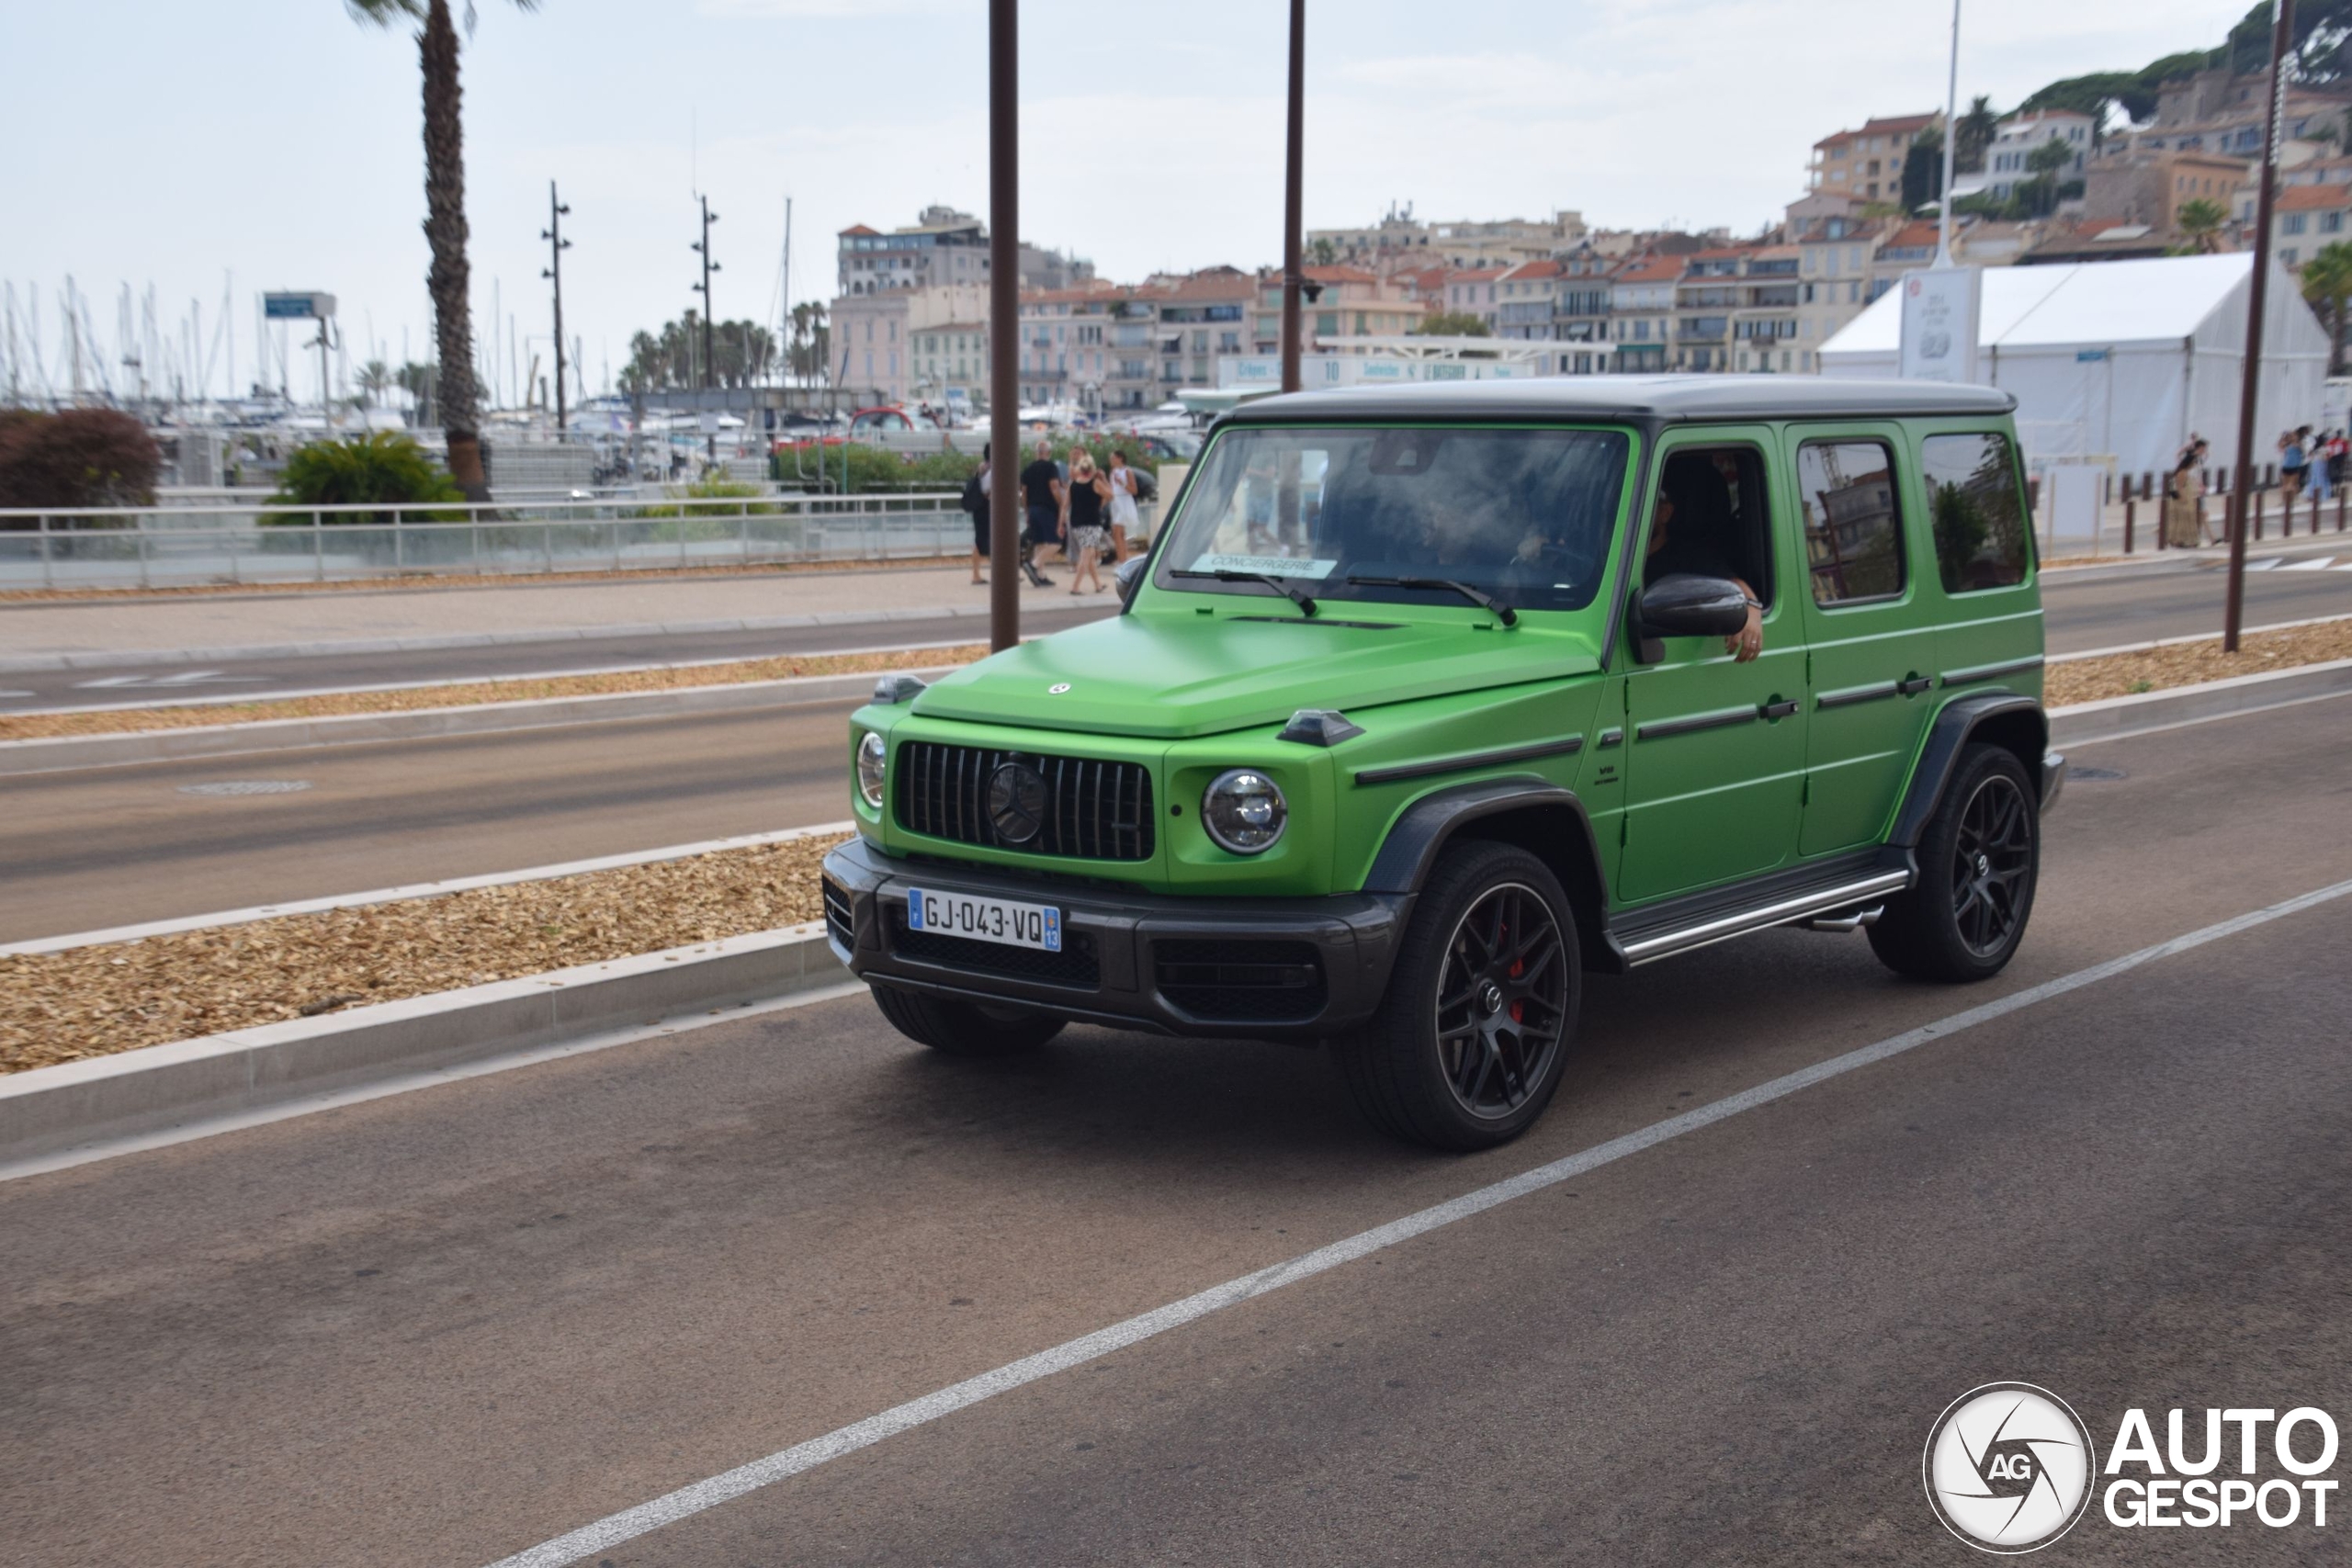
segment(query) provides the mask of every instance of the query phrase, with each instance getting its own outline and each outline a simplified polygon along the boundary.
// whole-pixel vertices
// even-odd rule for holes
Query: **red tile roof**
[[[1824,146],[1862,135],[1900,135],[1917,132],[1933,124],[1940,116],[1931,112],[1927,114],[1871,118],[1858,130],[1838,131],[1815,142],[1815,147]]]
[[[1555,260],[1535,260],[1520,264],[1504,272],[1501,277],[1510,280],[1530,280],[1559,276],[1566,274],[1566,269],[1563,264]]]
[[[1315,281],[1328,283],[1376,283],[1378,279],[1375,275],[1365,269],[1351,265],[1340,265],[1326,266],[1307,266],[1303,269],[1305,276]]]
[[[2285,212],[2352,208],[2352,186],[2340,185],[2301,185],[2286,186],[2277,191],[2275,211]]]
[[[1611,277],[1611,282],[1629,283],[1643,283],[1674,281],[1683,275],[1685,258],[1678,256],[1639,258],[1628,263]]]
[[[1933,221],[1916,220],[1905,224],[1885,239],[1884,245],[1888,249],[1933,248],[1939,242],[1939,225]]]
[[[1475,283],[1490,281],[1499,278],[1509,268],[1501,266],[1484,267],[1451,270],[1446,276],[1449,283]]]
[[[876,236],[880,232],[871,227],[861,223],[839,231],[841,237]]]

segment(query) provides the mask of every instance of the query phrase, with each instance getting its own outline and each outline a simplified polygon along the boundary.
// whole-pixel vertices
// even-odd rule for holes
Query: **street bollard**
[[[2252,538],[2258,543],[2263,537],[2264,514],[2263,508],[2264,490],[2256,486],[2252,496],[2253,509],[2253,521]]]
[[[2342,487],[2338,487],[2335,491],[2336,512],[2336,531],[2342,534],[2346,529],[2346,492]]]
[[[2135,529],[2135,502],[2128,493],[2124,502],[2123,538],[2123,553],[2128,556],[2134,552]]]
[[[2315,490],[2310,496],[2310,534],[2315,537],[2321,533],[2321,498]]]

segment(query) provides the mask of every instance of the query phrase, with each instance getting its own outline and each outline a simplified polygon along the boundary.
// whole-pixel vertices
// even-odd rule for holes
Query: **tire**
[[[1052,1015],[1012,1009],[1000,1010],[877,985],[871,987],[874,998],[884,1018],[906,1037],[945,1055],[967,1057],[999,1056],[1041,1047],[1061,1032],[1068,1021]]]
[[[1339,1071],[1359,1110],[1374,1127],[1396,1138],[1446,1151],[1469,1151],[1494,1146],[1518,1136],[1541,1115],[1558,1086],[1574,1036],[1581,997],[1581,957],[1573,913],[1557,879],[1537,857],[1508,844],[1473,842],[1447,850],[1416,901],[1379,1010],[1361,1032],[1334,1046]]]
[[[1919,874],[1914,887],[1889,902],[1881,919],[1867,930],[1874,953],[1890,968],[1909,977],[1952,983],[1979,982],[2001,972],[2022,940],[2031,911],[2039,871],[2039,807],[2033,786],[2015,755],[2001,747],[1978,743],[1966,748],[1917,850]]]

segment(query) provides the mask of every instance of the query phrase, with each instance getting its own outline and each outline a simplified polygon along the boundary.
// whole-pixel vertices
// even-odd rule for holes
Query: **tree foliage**
[[[1907,213],[1915,214],[1941,197],[1943,139],[1940,130],[1932,126],[1915,138],[1905,154],[1901,175],[1902,202]],[[1958,148],[1953,151],[1957,161]]]
[[[14,410],[0,425],[0,506],[74,508],[152,504],[161,463],[160,450],[144,425],[132,415],[110,409],[72,409],[52,414]]]
[[[1954,150],[1954,174],[1975,174],[1984,172],[1987,152],[1997,132],[1998,117],[1986,96],[1974,96],[1967,112],[1960,117]]]
[[[413,439],[394,432],[379,432],[344,440],[314,442],[296,449],[288,459],[272,505],[414,505],[463,500],[461,491]],[[393,512],[331,513],[323,521],[340,524],[391,521]],[[286,517],[277,521],[307,522],[307,517]]]
[[[1439,311],[1424,317],[1410,332],[1419,335],[1482,337],[1491,335],[1489,328],[1482,318],[1474,313],[1465,311]]]
[[[2331,345],[2329,375],[2341,375],[2347,303],[2352,303],[2352,245],[2338,241],[2323,247],[2303,265],[2299,281],[2303,298],[2315,309],[2328,326]]]
[[[630,358],[619,375],[622,389],[630,391],[694,388],[704,385],[704,344],[702,318],[690,309],[681,319],[664,323],[657,333],[637,332],[630,341]],[[712,322],[709,350],[715,384],[740,389],[767,380],[778,367],[775,333],[750,321]]]
[[[2182,235],[2188,250],[2193,254],[2209,254],[2218,251],[2222,230],[2227,220],[2227,211],[2218,200],[2198,197],[2183,203],[2175,213],[2176,226]]]

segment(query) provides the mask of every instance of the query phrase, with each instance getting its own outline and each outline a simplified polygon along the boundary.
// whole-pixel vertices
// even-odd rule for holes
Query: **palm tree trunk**
[[[447,439],[448,467],[453,479],[470,502],[489,501],[479,436],[479,399],[469,314],[469,230],[465,214],[458,44],[447,0],[430,0],[420,43],[428,213],[424,227],[431,253],[428,285],[435,313],[439,411]]]

